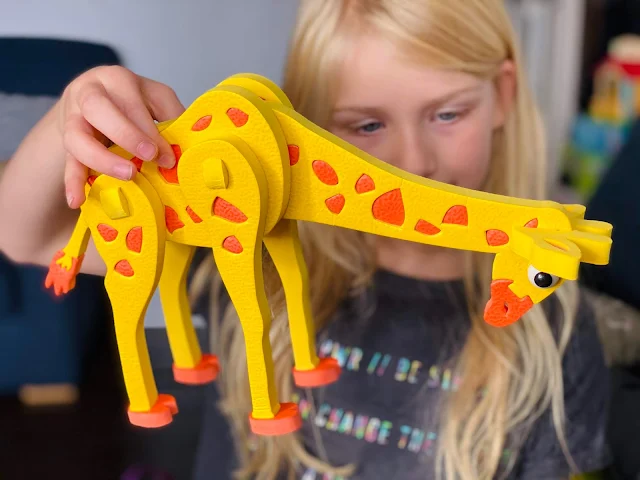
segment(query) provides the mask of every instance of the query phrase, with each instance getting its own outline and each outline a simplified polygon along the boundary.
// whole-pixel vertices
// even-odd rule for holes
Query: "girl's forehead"
[[[339,80],[339,96],[354,99],[375,95],[400,98],[407,95],[419,95],[426,98],[436,98],[456,92],[480,88],[483,82],[475,76],[453,69],[429,65],[428,60],[411,57],[397,45],[381,36],[369,35],[360,35],[352,40],[345,51],[343,59],[338,70]]]
[[[341,54],[341,74],[345,77],[368,77],[372,82],[378,78],[393,79],[400,81],[408,81],[415,80],[426,81],[437,76],[455,83],[471,82],[477,78],[451,66],[446,65],[425,51],[418,53],[417,51],[390,39],[381,34],[367,33],[362,33],[357,35],[350,36],[348,41],[344,45]]]

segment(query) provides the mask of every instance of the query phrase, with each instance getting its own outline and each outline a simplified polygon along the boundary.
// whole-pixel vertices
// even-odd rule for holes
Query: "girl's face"
[[[483,80],[464,73],[427,68],[404,61],[394,45],[376,36],[362,35],[355,41],[341,71],[340,88],[328,128],[333,133],[379,159],[414,174],[455,185],[478,190],[483,187],[490,168],[492,133],[503,124],[506,111],[513,96],[513,68],[506,61],[496,82]]]

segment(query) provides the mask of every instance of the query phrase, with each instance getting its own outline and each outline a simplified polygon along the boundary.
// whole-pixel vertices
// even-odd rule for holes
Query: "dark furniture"
[[[584,283],[592,288],[624,301],[636,308],[640,309],[640,233],[640,139],[640,119],[633,127],[629,140],[623,148],[602,180],[587,206],[588,217],[613,223],[613,245],[609,264],[605,266],[584,265],[581,278]],[[640,479],[640,384],[640,362],[634,365],[616,366],[611,369],[613,383],[610,416],[609,437],[613,450],[615,462],[613,469],[617,479]]]
[[[165,329],[147,329],[146,334],[158,390],[176,396],[181,411],[172,424],[161,429],[141,429],[130,425],[126,414],[127,398],[123,383],[109,304],[101,277],[78,275],[75,291],[58,299],[43,288],[47,268],[16,265],[0,253],[0,393],[0,479],[39,480],[45,478],[63,478],[67,480],[130,480],[136,465],[148,472],[159,472],[155,478],[182,480],[191,478],[199,438],[205,391],[215,385],[196,387],[178,384],[173,380],[172,361]],[[118,55],[106,45],[56,39],[0,38],[0,93],[59,96],[74,77],[94,66],[121,63]],[[13,393],[24,382],[42,383],[69,382],[81,384],[79,401],[72,405],[44,408],[24,408]],[[207,333],[199,328],[198,333],[201,345],[206,346]]]
[[[81,73],[93,67],[100,65],[117,65],[122,64],[120,58],[114,50],[108,46],[90,42],[59,39],[10,37],[12,38],[0,38],[0,63],[3,67],[3,73],[0,77],[0,91],[8,93],[18,93],[28,95],[44,95],[59,96],[69,82]]]
[[[78,276],[76,289],[66,296],[57,298],[43,286],[47,268],[14,264],[0,252],[0,364],[7,367],[0,369],[0,393],[13,393],[24,384],[79,384],[82,374],[82,364],[87,352],[95,342],[96,327],[109,321],[107,300],[102,278],[84,275]],[[97,65],[120,63],[117,55],[110,47],[83,42],[52,39],[0,38],[0,63],[4,71],[0,78],[0,93],[32,96],[59,96],[67,84],[80,73]]]

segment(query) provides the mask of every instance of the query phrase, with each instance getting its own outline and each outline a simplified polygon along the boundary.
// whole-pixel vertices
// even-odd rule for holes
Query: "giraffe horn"
[[[582,205],[576,204],[563,204],[562,206],[569,217],[573,219],[583,219],[586,211],[586,207]]]
[[[574,229],[580,232],[593,234],[600,235],[604,237],[611,238],[612,230],[612,225],[606,222],[594,220],[579,220],[573,223]]]

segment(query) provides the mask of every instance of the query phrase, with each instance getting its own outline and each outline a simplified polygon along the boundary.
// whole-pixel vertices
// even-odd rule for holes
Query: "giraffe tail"
[[[49,269],[45,281],[45,288],[53,288],[56,297],[67,293],[75,287],[76,277],[80,270],[87,247],[90,236],[90,231],[84,219],[84,214],[81,213],[73,232],[70,241],[63,249],[56,252],[49,266]]]

